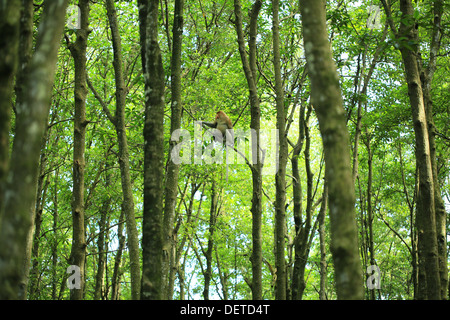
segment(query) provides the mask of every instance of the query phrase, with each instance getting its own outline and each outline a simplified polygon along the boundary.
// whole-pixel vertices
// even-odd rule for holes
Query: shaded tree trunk
[[[297,142],[293,147],[293,152],[291,160],[292,172],[293,177],[292,181],[293,195],[293,213],[295,230],[294,247],[295,252],[294,265],[292,273],[291,292],[291,299],[295,300],[299,299],[298,291],[299,293],[300,277],[296,263],[298,266],[297,257],[300,258],[300,254],[297,255],[297,250],[298,248],[296,242],[299,238],[297,237],[301,230],[302,220],[302,188],[300,175],[298,162],[299,162],[300,155],[305,137],[305,122],[308,121],[311,108],[308,109],[308,113],[305,120],[305,107],[302,101],[302,103],[299,114],[299,134]]]
[[[373,57],[366,76],[364,77],[366,54],[368,48],[367,43],[364,47],[364,51],[362,54],[362,65],[360,78],[364,78],[361,90],[360,88],[361,86],[360,81],[355,80],[355,99],[352,99],[351,111],[354,107],[354,105],[356,102],[358,106],[357,111],[357,119],[354,138],[352,168],[353,184],[355,184],[358,173],[358,168],[359,164],[358,155],[359,141],[361,136],[362,124],[362,114],[363,100],[367,93],[367,89],[380,56],[385,47],[385,39],[387,35],[388,30],[388,26],[386,25],[379,45],[376,50]],[[359,74],[360,56],[358,56],[358,76]],[[349,114],[348,121],[350,118]]]
[[[164,245],[163,258],[163,279],[164,297],[171,300],[172,294],[172,289],[167,278],[170,272],[170,259],[172,255],[173,249],[176,245],[175,238],[176,234],[173,234],[175,211],[178,188],[178,178],[180,165],[171,160],[171,152],[177,141],[170,140],[169,154],[167,168],[167,172],[165,188],[165,203],[164,207],[163,236]],[[180,128],[181,124],[182,96],[181,98],[181,56],[182,46],[183,24],[183,12],[184,0],[175,0],[173,31],[173,44],[171,62],[171,127],[170,131],[171,133]]]
[[[34,10],[33,1],[28,0],[23,2],[23,7],[21,13],[20,29],[19,52],[19,69],[17,72],[15,88],[16,96],[16,106],[21,105],[25,99],[27,74],[28,74],[28,65],[31,58],[33,46],[33,18]],[[32,223],[28,231],[26,243],[26,249],[24,259],[22,279],[19,290],[19,299],[26,299],[32,253],[36,247],[36,253],[40,243],[35,243],[35,247],[33,247],[33,237],[36,229],[37,237],[39,233],[42,212],[39,208],[41,204],[41,199],[44,175],[47,159],[44,146],[46,143],[48,130],[46,124],[42,145],[42,149],[40,157],[39,172],[37,180],[32,182],[37,184],[37,191],[36,198],[30,209],[32,219]],[[21,117],[18,113],[17,121],[20,121]]]
[[[358,249],[357,230],[355,216],[355,198],[350,161],[349,139],[346,124],[346,118],[339,86],[339,81],[335,66],[333,62],[331,50],[327,35],[325,6],[323,1],[309,0],[300,0],[300,6],[302,18],[305,54],[307,59],[308,73],[311,83],[311,97],[318,119],[323,142],[326,167],[325,174],[328,184],[331,232],[331,247],[335,268],[336,288],[338,299],[363,299],[363,288],[361,266]]]
[[[0,100],[0,204],[2,204],[5,190],[6,190],[6,182],[9,165],[9,154],[10,144],[9,140],[10,130],[10,121],[12,105],[12,98],[14,78],[18,64],[19,50],[19,27],[21,19],[21,0],[12,0],[4,3],[0,8]],[[0,218],[2,215],[3,206],[0,206]]]
[[[101,208],[99,212],[100,216],[100,219],[98,223],[99,233],[97,241],[98,261],[97,266],[97,270],[95,278],[94,300],[98,300],[102,299],[104,295],[103,292],[104,285],[103,284],[104,280],[104,276],[107,259],[106,253],[107,249],[107,241],[105,241],[105,237],[107,234],[106,229],[108,218],[108,214],[111,208],[110,208],[112,199],[109,195],[105,195],[107,196],[103,199]],[[111,185],[111,172],[106,172],[105,181],[104,180],[105,189],[108,189]],[[106,157],[105,170],[108,170],[109,163],[108,158],[108,153],[104,156]]]
[[[418,229],[418,239],[419,269],[423,269],[426,278],[419,277],[419,281],[426,281],[426,292],[419,298],[440,299],[440,291],[439,274],[435,216],[434,193],[434,186],[430,154],[429,137],[427,125],[421,84],[418,66],[415,52],[405,47],[400,48],[405,68],[405,73],[407,82],[415,133],[415,141],[416,165],[419,170],[419,191],[417,203],[417,214],[416,225]],[[411,41],[418,41],[417,31],[413,23],[402,22],[399,29],[399,34],[405,36]],[[400,7],[405,21],[413,17],[413,9],[411,1],[404,0],[400,2]]]
[[[125,213],[122,207],[121,213],[119,219],[117,235],[118,233],[118,247],[116,255],[114,259],[114,263],[113,274],[111,281],[111,300],[119,300],[120,280],[122,273],[121,268],[123,251],[125,246],[126,238],[123,234],[124,225],[123,225]]]
[[[252,141],[253,146],[253,165],[251,166],[253,191],[251,211],[252,213],[252,254],[251,258],[252,268],[252,280],[251,287],[253,300],[262,300],[262,214],[262,180],[261,175],[262,167],[260,151],[260,103],[257,91],[256,43],[257,29],[257,20],[262,4],[262,0],[255,0],[250,12],[249,39],[249,54],[247,55],[244,37],[242,18],[242,10],[240,0],[234,0],[235,27],[237,34],[237,39],[240,56],[249,91],[251,110],[251,129],[255,130],[256,137],[252,137]]]
[[[54,183],[53,206],[52,219],[53,219],[52,223],[53,231],[53,243],[51,244],[52,266],[52,299],[55,300],[57,299],[57,283],[58,285],[57,276],[58,252],[58,244],[56,235],[57,231],[57,227],[59,218],[58,203],[58,190],[59,174],[59,170],[57,167],[54,177]],[[39,283],[37,279],[37,274],[35,280],[36,282],[33,288],[35,288],[35,291],[39,292]]]
[[[311,242],[310,240],[311,234],[312,223],[313,185],[313,176],[310,164],[310,140],[311,142],[309,131],[309,117],[311,110],[311,106],[309,106],[307,118],[302,120],[303,121],[302,130],[304,131],[305,145],[304,155],[305,165],[305,170],[307,178],[307,200],[304,220],[301,212],[297,217],[296,226],[296,234],[294,242],[295,248],[295,255],[293,275],[292,296],[292,300],[301,300],[306,287],[305,278],[305,272],[307,261],[309,255]]]
[[[78,4],[80,11],[80,29],[76,30],[77,37],[75,42],[68,45],[74,60],[75,76],[74,98],[75,102],[74,125],[73,167],[73,184],[72,207],[73,238],[70,259],[70,264],[78,266],[80,271],[81,283],[80,289],[76,288],[70,290],[70,300],[82,300],[84,295],[86,245],[84,199],[85,145],[85,140],[86,128],[88,123],[86,119],[86,103],[87,89],[86,80],[87,76],[86,63],[86,57],[87,41],[89,33],[89,0],[80,0]]]
[[[158,42],[158,0],[152,0],[148,2],[142,0],[138,0],[140,23],[140,37],[143,67],[145,82],[145,92],[144,157],[144,200],[142,245],[143,251],[143,268],[141,288],[141,299],[150,299],[158,300],[163,298],[162,283],[162,254],[163,246],[162,229],[163,195],[164,159],[164,132],[163,128],[164,106],[164,92],[165,88],[164,73],[160,48]]]
[[[441,28],[441,20],[443,12],[443,0],[434,1],[433,14],[433,30],[430,45],[430,55],[428,65],[426,69],[421,68],[421,62],[419,56],[419,68],[427,123],[432,173],[433,175],[435,212],[438,253],[439,274],[440,274],[441,299],[447,299],[448,281],[447,243],[446,220],[446,214],[445,205],[441,194],[438,176],[438,171],[436,151],[436,140],[435,142],[436,129],[433,116],[433,104],[431,94],[431,86],[434,73],[436,69],[436,62],[442,34]]]
[[[25,252],[26,238],[32,223],[31,211],[36,199],[36,184],[39,167],[39,158],[44,134],[47,123],[58,50],[63,29],[67,1],[53,1],[45,4],[38,33],[35,52],[30,61],[25,85],[26,89],[22,103],[16,107],[17,111],[16,128],[6,190],[8,197],[4,197],[3,206],[4,210],[1,214],[0,237],[0,299],[16,299],[21,278],[21,267]],[[11,17],[7,19],[10,23],[14,13],[7,12]],[[10,100],[6,95],[3,103]],[[15,46],[14,39],[10,39],[14,42],[8,45]],[[9,32],[14,32],[11,28]],[[19,14],[20,10],[15,13]]]
[[[185,257],[184,262],[180,264],[181,254],[184,252],[182,251],[185,246],[187,240],[190,235],[185,233],[181,241],[178,246],[175,256],[174,266],[178,272],[178,277],[180,285],[180,300],[184,300],[185,296],[184,290],[185,286],[184,282],[186,257],[188,253],[191,242],[189,241],[188,245],[184,253]],[[191,224],[192,214],[195,198],[194,197],[196,193],[202,184],[197,184],[193,181],[191,184],[191,190],[190,199],[186,214],[187,218],[185,224],[189,228]],[[201,197],[199,202],[198,209],[200,211],[202,204],[203,197]],[[198,220],[198,215],[197,217],[194,221]],[[205,185],[203,183],[203,190]],[[204,190],[201,191],[202,195]]]
[[[408,91],[415,134],[415,144],[416,166],[419,173],[418,177],[419,183],[416,211],[416,225],[418,232],[418,294],[415,296],[419,299],[440,299],[441,293],[439,270],[435,207],[435,189],[432,166],[429,135],[420,74],[420,67],[417,60],[418,52],[418,26],[414,19],[414,10],[411,0],[400,0],[400,7],[402,18],[397,32],[392,18],[390,6],[383,0],[382,2],[392,31],[396,36],[403,61]],[[413,44],[411,46],[404,43]]]
[[[374,219],[372,205],[372,186],[373,168],[372,163],[373,157],[373,153],[371,149],[370,139],[371,139],[370,135],[368,134],[365,144],[367,148],[367,154],[368,158],[367,162],[368,168],[367,196],[367,214],[368,236],[368,246],[370,261],[370,265],[376,265],[375,259],[375,255],[373,235],[373,221]],[[369,289],[370,299],[375,301],[375,289]]]
[[[113,125],[114,123],[118,139],[119,153],[118,157],[121,174],[121,179],[123,198],[123,204],[122,204],[126,219],[126,223],[130,263],[131,293],[131,298],[138,301],[140,294],[140,256],[139,243],[134,210],[134,201],[130,171],[128,143],[126,132],[125,112],[126,102],[126,97],[128,90],[124,80],[123,65],[122,48],[115,7],[113,0],[106,0],[106,6],[111,30],[114,55],[114,66],[116,91],[116,110]]]
[[[287,114],[284,103],[284,90],[281,75],[280,38],[279,31],[279,0],[272,0],[273,17],[272,21],[273,39],[273,60],[275,79],[276,107],[277,113],[277,122],[279,149],[277,160],[277,171],[275,175],[276,192],[275,211],[275,263],[277,271],[275,298],[279,300],[286,300],[286,291],[287,283],[285,254],[285,236],[286,214],[285,210],[286,202],[286,171],[288,147],[287,142],[287,138],[285,130],[286,125],[285,121]]]
[[[218,203],[218,194],[216,188],[216,182],[214,176],[213,179],[211,189],[211,201],[210,212],[209,231],[208,242],[206,251],[202,250],[204,255],[206,259],[206,268],[204,272],[205,283],[203,292],[203,296],[205,300],[209,300],[209,293],[210,283],[212,275],[212,262],[213,254],[212,256],[214,245],[214,233],[216,225],[217,216],[218,212],[217,213]]]
[[[41,233],[42,219],[43,205],[45,200],[48,183],[48,179],[46,180],[44,186],[45,172],[47,161],[45,153],[41,153],[41,157],[37,185],[37,191],[35,205],[32,215],[33,218],[32,225],[28,233],[26,243],[26,248],[22,273],[22,279],[19,291],[19,299],[27,300],[27,292],[30,276],[30,271],[34,271],[37,275],[38,272],[37,267],[37,260],[39,256],[40,241],[39,240]],[[30,270],[30,266],[34,267]]]
[[[319,224],[318,230],[319,230],[320,257],[320,276],[319,299],[322,300],[327,300],[327,294],[326,296],[327,288],[327,269],[326,252],[325,217],[327,208],[328,198],[328,191],[327,182],[325,178],[324,182],[322,202],[318,218]]]

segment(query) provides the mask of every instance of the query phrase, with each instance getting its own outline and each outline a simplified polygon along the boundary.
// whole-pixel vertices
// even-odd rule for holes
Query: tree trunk
[[[158,42],[158,0],[152,0],[148,2],[139,0],[140,32],[141,46],[145,49],[142,57],[145,82],[145,92],[144,157],[144,199],[142,248],[143,246],[143,268],[141,288],[141,299],[153,299],[158,300],[163,298],[162,285],[162,253],[163,247],[162,228],[163,194],[164,160],[164,132],[163,128],[164,108],[164,92],[165,88],[164,73],[160,48]]]
[[[430,154],[429,136],[425,113],[423,96],[418,64],[416,58],[417,50],[414,51],[403,45],[400,49],[404,63],[406,79],[408,86],[408,92],[410,101],[415,134],[415,144],[416,164],[419,170],[419,191],[417,203],[417,226],[419,239],[419,269],[424,269],[426,276],[426,297],[421,298],[436,299],[440,299],[440,286],[437,243],[436,228],[433,177]],[[399,30],[399,35],[406,37],[411,43],[418,43],[418,37],[417,30],[412,22],[414,9],[410,0],[403,0],[399,2],[402,13],[402,18]]]
[[[169,273],[170,259],[174,246],[176,246],[175,237],[173,233],[175,212],[176,203],[178,188],[178,178],[180,165],[171,160],[171,152],[177,141],[170,140],[169,152],[165,190],[165,203],[164,207],[163,236],[164,245],[163,258],[163,279],[164,297],[171,300],[172,294],[172,289],[168,284],[167,277]],[[182,46],[183,24],[183,12],[184,0],[176,0],[175,2],[173,32],[173,44],[171,62],[171,128],[170,130],[171,134],[181,126],[181,112],[182,108],[181,87],[181,56]]]
[[[44,203],[48,185],[48,178],[46,181],[44,186],[45,171],[47,163],[45,153],[41,153],[41,157],[37,185],[37,191],[35,205],[32,214],[33,221],[28,233],[26,243],[26,248],[22,273],[22,279],[19,290],[19,299],[27,300],[27,290],[29,287],[30,271],[34,271],[36,275],[39,272],[36,270],[38,265],[37,260],[39,256],[39,251],[40,243],[39,239],[41,232],[43,205]],[[31,264],[33,268],[30,268]],[[30,263],[34,260],[32,264]]]
[[[325,173],[328,184],[331,232],[331,247],[335,268],[336,287],[338,299],[363,299],[363,288],[361,267],[358,249],[357,230],[355,216],[355,198],[350,161],[349,139],[346,124],[346,118],[342,103],[338,77],[332,57],[331,50],[327,35],[325,6],[323,1],[309,0],[300,0],[303,27],[305,54],[307,59],[308,73],[311,83],[311,97],[319,122],[324,148],[326,168]]]
[[[124,211],[122,207],[121,213],[119,219],[117,234],[118,234],[118,247],[116,255],[114,259],[114,263],[113,274],[111,281],[111,300],[119,300],[120,296],[119,297],[120,283],[120,278],[122,274],[121,270],[122,258],[123,250],[125,246],[125,237],[123,234]]]
[[[424,102],[424,97],[420,74],[420,67],[417,60],[418,52],[418,25],[414,20],[414,10],[411,0],[400,0],[400,7],[402,17],[398,33],[395,27],[389,4],[383,0],[382,3],[387,16],[390,27],[399,42],[399,49],[402,55],[408,91],[415,134],[415,144],[416,166],[418,173],[419,186],[416,210],[416,226],[418,233],[418,292],[414,295],[419,299],[440,299],[441,293],[439,270],[435,207],[435,188],[434,184],[428,127]],[[436,28],[432,34],[436,37]],[[432,43],[431,47],[435,47],[436,43]]]
[[[73,184],[72,207],[73,236],[70,260],[70,264],[79,267],[81,289],[75,288],[70,290],[70,300],[79,300],[83,299],[84,293],[84,283],[86,248],[84,200],[85,142],[85,137],[87,124],[86,115],[86,101],[87,91],[86,80],[87,76],[86,63],[86,55],[87,41],[89,33],[89,0],[79,0],[78,6],[80,10],[80,29],[77,30],[77,37],[75,43],[68,45],[74,60],[75,76],[74,98],[75,102],[74,127],[73,166]]]
[[[33,48],[33,17],[34,11],[33,1],[28,0],[23,2],[23,6],[21,14],[20,29],[19,52],[19,69],[17,72],[15,88],[16,96],[16,106],[21,105],[25,99],[27,74]],[[47,157],[43,151],[41,151],[39,169],[39,173],[37,177],[37,181],[33,181],[37,186],[37,192],[35,200],[30,209],[32,219],[32,223],[28,231],[26,243],[26,249],[24,259],[22,279],[19,290],[19,299],[26,299],[32,253],[33,241],[35,229],[38,236],[42,211],[39,212],[41,201],[44,175]],[[46,143],[48,130],[46,124],[42,146],[43,150]],[[21,115],[17,113],[17,121],[20,121]],[[38,248],[39,244],[35,243]]]
[[[175,257],[175,261],[173,262],[174,266],[178,271],[178,275],[180,286],[180,300],[184,300],[184,290],[185,286],[184,282],[185,270],[184,272],[185,266],[185,261],[180,266],[180,262],[182,251],[185,246],[187,240],[189,236],[185,233],[181,241],[178,246]],[[194,197],[199,188],[200,188],[201,184],[197,184],[193,182],[191,184],[191,190],[190,199],[186,214],[187,218],[185,224],[186,226],[190,227],[191,223],[192,213],[195,199]],[[188,253],[190,245],[190,241],[188,246],[184,253],[186,257]],[[198,207],[200,211],[202,201],[203,197],[202,197]],[[202,192],[203,195],[203,189]]]
[[[57,286],[58,282],[57,277],[58,252],[58,247],[57,236],[56,236],[59,217],[58,210],[58,192],[59,172],[59,168],[57,168],[54,177],[54,181],[53,200],[52,198],[53,206],[52,219],[53,219],[52,223],[53,233],[53,242],[51,245],[52,267],[52,299],[55,300],[57,299]],[[35,278],[36,283],[33,287],[35,291],[39,292],[39,284],[37,274]]]
[[[312,221],[313,187],[313,175],[311,171],[310,160],[310,140],[311,142],[309,131],[309,115],[311,111],[311,107],[309,105],[307,118],[303,120],[303,126],[305,142],[304,158],[305,162],[305,170],[307,178],[307,201],[305,213],[305,221],[301,214],[297,220],[296,228],[298,231],[294,240],[295,250],[295,259],[294,263],[292,300],[301,300],[306,287],[305,278],[305,273],[306,265],[309,254],[311,242],[309,241],[311,234]]]
[[[18,291],[26,242],[26,237],[32,222],[30,213],[36,199],[36,184],[39,166],[39,158],[44,134],[47,123],[58,50],[63,29],[65,13],[67,2],[54,1],[45,4],[36,43],[36,50],[30,61],[25,87],[26,91],[22,104],[17,106],[18,116],[16,120],[16,129],[6,190],[8,197],[4,199],[2,217],[0,228],[0,299],[17,299]],[[6,20],[13,18],[14,13],[8,12],[11,17]],[[4,97],[9,101],[8,97]]]
[[[19,50],[19,26],[21,19],[21,0],[12,0],[2,4],[0,8],[0,100],[0,204],[4,203],[3,199],[6,188],[8,170],[9,166],[9,154],[10,144],[9,140],[10,130],[10,120],[12,105],[12,95],[14,78],[18,64]],[[2,206],[0,206],[0,217],[3,215]]]
[[[421,76],[422,89],[424,100],[424,105],[428,129],[430,150],[431,167],[433,176],[436,225],[438,252],[438,258],[440,278],[441,294],[441,299],[447,299],[448,275],[447,257],[446,214],[445,205],[441,195],[440,187],[438,177],[438,170],[436,152],[436,144],[435,139],[436,129],[433,116],[433,104],[431,94],[431,86],[436,66],[437,55],[439,51],[442,31],[441,30],[441,19],[443,12],[443,0],[434,1],[433,15],[434,19],[433,27],[433,31],[430,43],[430,56],[427,68],[424,70],[420,70]]]
[[[252,268],[252,282],[251,287],[253,300],[262,300],[262,205],[261,201],[262,195],[262,179],[261,175],[262,167],[260,153],[260,136],[259,132],[260,128],[260,103],[257,91],[256,80],[257,82],[256,50],[257,20],[262,4],[262,0],[255,0],[250,13],[249,40],[249,57],[247,58],[242,19],[242,10],[240,0],[234,0],[235,25],[238,39],[237,39],[240,56],[249,91],[251,110],[251,122],[250,127],[256,132],[256,139],[252,138],[253,150],[253,164],[251,168],[252,176],[253,193],[251,210],[252,214],[252,254],[251,258]]]
[[[134,210],[134,200],[131,180],[129,159],[128,142],[126,132],[125,112],[126,102],[126,97],[128,90],[125,83],[123,70],[122,51],[121,40],[118,25],[116,12],[113,0],[106,0],[106,6],[111,30],[114,55],[114,66],[116,90],[116,110],[114,123],[118,139],[119,152],[118,156],[121,174],[121,180],[123,196],[123,209],[125,214],[128,240],[128,244],[130,260],[131,296],[132,300],[138,300],[140,295],[140,256],[139,243]]]
[[[216,225],[218,201],[218,194],[216,188],[216,182],[214,176],[213,178],[211,190],[211,203],[210,210],[209,233],[208,240],[207,249],[204,253],[206,260],[206,269],[204,272],[205,283],[203,293],[204,300],[209,300],[209,290],[212,273],[212,260],[213,254],[212,256],[214,245],[214,233]]]
[[[103,291],[104,273],[107,261],[107,257],[105,253],[107,250],[107,241],[105,246],[106,229],[108,218],[108,214],[111,208],[110,208],[112,199],[108,195],[103,199],[101,208],[99,212],[100,216],[100,219],[98,224],[99,232],[97,243],[98,259],[96,276],[95,277],[94,300],[100,300],[104,296]],[[108,161],[108,153],[106,153],[105,174],[105,189],[108,190],[111,186],[111,172],[106,171],[110,165],[110,161]]]
[[[370,141],[371,137],[367,135],[367,140],[365,143],[367,148],[368,160],[367,159],[368,165],[368,171],[367,194],[367,213],[368,235],[368,245],[370,260],[370,265],[376,265],[375,259],[375,255],[373,235],[373,224],[374,216],[373,218],[372,199],[372,184],[373,170],[372,165],[373,153],[371,149]],[[369,289],[370,297],[371,300],[375,300],[375,289],[371,288],[373,289]]]
[[[291,300],[298,300],[301,298],[300,291],[300,287],[301,277],[300,273],[301,257],[300,238],[301,240],[300,232],[302,232],[303,217],[302,196],[302,188],[298,162],[305,138],[306,128],[305,128],[309,120],[312,109],[309,105],[306,116],[305,115],[305,108],[303,100],[302,102],[299,115],[299,134],[297,142],[293,147],[291,162],[293,179],[292,178],[293,192],[293,213],[295,230],[294,247],[295,252],[294,257],[294,263],[292,275],[291,289],[292,295]]]
[[[325,228],[325,217],[327,208],[328,192],[327,182],[325,178],[324,182],[323,191],[322,202],[318,218],[319,222],[319,232],[320,254],[320,279],[319,300],[327,300],[327,294],[326,296],[327,286],[327,270],[326,251]]]
[[[361,136],[362,122],[362,109],[363,103],[362,99],[367,95],[367,90],[369,83],[371,79],[380,55],[385,47],[385,40],[388,31],[388,27],[386,26],[381,39],[380,40],[380,44],[377,48],[375,52],[368,70],[361,87],[360,84],[355,82],[355,91],[357,98],[353,100],[353,106],[350,108],[353,109],[355,101],[358,105],[357,112],[357,120],[356,124],[354,141],[352,166],[352,170],[353,184],[355,184],[358,173],[358,169],[359,163],[358,156],[359,140]],[[361,69],[361,77],[362,79],[364,74],[365,68],[365,64],[366,54],[368,46],[366,44],[364,47],[364,51],[362,55],[363,65]],[[358,58],[358,71],[360,62]]]
[[[275,263],[277,271],[275,298],[279,300],[286,300],[286,288],[287,284],[285,254],[285,236],[286,214],[285,210],[286,200],[286,172],[288,145],[287,144],[287,137],[285,131],[285,121],[287,112],[284,105],[284,91],[281,74],[279,22],[279,0],[272,0],[273,17],[272,21],[273,39],[273,60],[275,79],[276,107],[277,113],[277,125],[278,133],[279,151],[277,160],[278,164],[275,176],[276,191],[275,212]]]

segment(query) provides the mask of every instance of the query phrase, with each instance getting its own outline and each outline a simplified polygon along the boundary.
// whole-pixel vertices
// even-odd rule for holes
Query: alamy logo
[[[80,9],[78,6],[74,5],[69,5],[66,12],[68,16],[66,23],[67,28],[72,29],[80,29],[80,22],[81,14]]]
[[[171,151],[171,160],[176,164],[193,164],[198,165],[207,164],[247,164],[245,163],[256,164],[258,161],[257,157],[259,153],[260,161],[263,165],[262,175],[269,175],[274,174],[278,171],[279,163],[278,155],[279,149],[279,134],[278,129],[263,129],[259,130],[259,145],[257,142],[257,132],[253,129],[244,130],[242,129],[227,130],[226,135],[226,143],[222,144],[211,140],[222,140],[222,135],[218,129],[208,129],[202,136],[201,122],[195,122],[194,131],[194,139],[192,139],[191,134],[187,129],[178,129],[173,132],[170,140],[177,143]]]
[[[380,289],[381,289],[381,275],[380,268],[376,265],[371,265],[367,267],[366,272],[368,276],[366,283],[369,290]]]
[[[381,28],[380,17],[380,9],[379,7],[375,5],[372,5],[367,8],[367,9],[369,16],[367,20],[367,27],[370,29],[377,29]]]
[[[67,281],[67,285],[69,289],[81,289],[81,278],[80,267],[76,265],[71,265],[67,268],[66,273],[71,274],[68,278]]]

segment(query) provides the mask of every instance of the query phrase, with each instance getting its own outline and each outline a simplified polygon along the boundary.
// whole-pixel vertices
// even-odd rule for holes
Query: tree
[[[164,247],[163,264],[163,284],[166,289],[164,293],[164,298],[171,299],[173,290],[165,280],[169,273],[169,269],[172,249],[175,244],[173,231],[174,225],[175,210],[178,188],[178,178],[180,165],[175,163],[170,155],[176,141],[171,140],[168,155],[167,174],[165,186],[165,203],[164,207],[163,234]],[[171,63],[171,128],[170,130],[171,134],[181,126],[182,95],[181,78],[181,61],[183,30],[183,14],[184,0],[175,0],[173,31],[172,30],[173,37]]]
[[[397,32],[392,18],[390,6],[386,2],[382,1],[392,32],[396,35],[403,61],[408,91],[415,134],[416,165],[419,171],[419,187],[417,205],[417,218],[416,225],[418,229],[419,281],[419,299],[440,299],[441,294],[436,227],[435,202],[434,198],[435,192],[432,165],[430,154],[430,141],[420,74],[420,69],[417,58],[418,50],[418,33],[417,26],[414,22],[414,9],[411,0],[401,0],[400,7],[402,18]]]
[[[16,99],[16,105],[21,105],[25,99],[26,89],[27,91],[26,83],[29,63],[33,52],[33,1],[24,1],[21,13],[20,29],[19,52],[19,63],[20,67],[16,75],[15,87]],[[43,172],[45,165],[47,159],[44,152],[41,152],[40,157],[39,171],[37,177],[37,181],[31,182],[37,186],[37,193],[35,201],[34,210],[32,208],[30,211],[32,219],[32,223],[28,231],[26,239],[26,246],[22,274],[22,278],[19,291],[19,299],[26,299],[26,289],[28,284],[30,268],[33,234],[35,231],[39,232],[39,226],[40,216],[39,209],[42,204],[40,200],[42,191],[44,177]],[[46,149],[44,147],[47,142],[47,129],[46,127],[42,144],[42,149]],[[20,121],[20,116],[18,113],[18,118]]]
[[[336,291],[339,299],[363,299],[361,268],[357,243],[357,232],[355,216],[355,197],[350,162],[349,141],[338,78],[332,58],[330,45],[328,41],[327,34],[324,3],[321,1],[301,0],[300,5],[302,17],[304,46],[307,60],[308,73],[311,83],[311,94],[312,102],[318,118],[325,156],[326,169],[325,174],[327,180],[328,188],[331,229],[331,249],[335,266]]]
[[[145,299],[354,299],[358,298],[392,300],[431,298],[433,289],[443,298],[448,297],[445,203],[450,196],[449,165],[450,143],[449,102],[448,7],[445,1],[390,1],[378,24],[380,4],[350,1],[291,2],[247,0],[157,1],[74,1],[66,14],[67,28],[54,29],[56,17],[62,17],[63,9],[55,3],[7,0],[0,9],[0,76],[2,101],[0,105],[0,293],[1,297],[50,300],[77,298],[110,300]],[[226,163],[199,163],[198,153],[208,157],[212,140],[199,142],[195,120],[207,120],[220,109],[231,117],[236,136],[234,149]],[[433,186],[436,250],[429,251],[423,229],[432,225],[422,204],[432,196],[423,185],[422,155],[415,142],[429,142],[429,178]],[[191,163],[174,164],[170,154],[181,143],[170,139],[181,128],[183,142],[191,140],[194,153],[183,144],[180,156],[191,154]],[[81,252],[82,292],[73,292],[74,274],[67,273],[75,252]],[[420,130],[428,130],[428,139],[417,137],[411,112],[420,106]],[[436,268],[430,272],[427,253],[432,253]],[[87,15],[84,6],[88,4],[89,25],[80,23]],[[211,155],[224,156],[224,148],[215,149]],[[83,179],[75,177],[74,169],[83,173]],[[83,246],[70,245],[80,238]],[[74,220],[74,212],[85,216]]]
[[[252,265],[252,282],[251,287],[253,300],[262,300],[262,240],[261,235],[262,213],[262,206],[261,202],[262,194],[262,182],[261,173],[262,167],[260,149],[260,137],[259,133],[260,127],[260,103],[257,90],[256,42],[257,30],[257,22],[262,3],[262,0],[256,0],[252,6],[250,13],[249,36],[249,53],[247,58],[245,45],[242,18],[242,12],[241,5],[239,0],[234,0],[234,10],[235,18],[234,22],[237,34],[237,41],[242,64],[248,87],[250,99],[251,113],[251,122],[250,126],[256,133],[256,139],[251,143],[256,143],[253,149],[257,151],[253,153],[254,161],[251,167],[253,187],[252,208],[251,207],[252,217],[252,255],[251,259]]]
[[[288,148],[287,141],[287,137],[285,133],[285,121],[287,114],[287,110],[285,110],[284,95],[284,90],[281,76],[280,55],[279,14],[279,0],[274,0],[272,3],[273,17],[272,21],[273,39],[273,47],[274,55],[273,59],[275,79],[276,105],[277,113],[277,125],[279,141],[278,165],[275,177],[276,185],[276,199],[275,238],[277,278],[276,291],[276,299],[282,300],[286,300],[286,284],[287,286],[285,259],[285,227],[286,179],[286,169]]]
[[[163,163],[164,157],[164,133],[163,129],[164,105],[164,92],[165,88],[164,73],[160,48],[158,42],[158,1],[153,0],[149,2],[138,0],[139,10],[140,36],[143,72],[145,80],[145,113],[144,136],[145,143],[144,148],[144,202],[142,246],[143,250],[143,265],[141,291],[141,299],[151,299],[158,300],[163,298],[162,271],[162,253],[163,247],[162,228],[163,196],[161,192],[163,188],[164,167]]]
[[[0,73],[0,151],[0,203],[3,203],[3,198],[6,187],[6,181],[9,164],[9,136],[11,112],[11,102],[14,78],[18,63],[19,29],[21,5],[19,0],[13,0],[6,3],[0,10],[0,37],[2,42],[0,45],[1,50]],[[2,214],[2,208],[0,208],[0,218]]]
[[[73,166],[73,198],[72,205],[73,235],[72,248],[70,260],[71,265],[79,266],[80,280],[80,288],[73,288],[71,291],[71,300],[83,300],[84,290],[85,259],[86,251],[85,218],[84,198],[85,194],[84,178],[85,174],[85,143],[86,129],[88,122],[86,119],[87,72],[86,65],[86,52],[88,36],[90,32],[89,27],[89,0],[80,0],[78,4],[80,12],[80,27],[77,31],[76,39],[75,43],[67,43],[74,60],[75,76],[74,98],[75,102],[74,129]]]
[[[26,92],[22,104],[17,106],[18,116],[10,162],[9,174],[3,197],[0,227],[0,299],[17,299],[21,275],[21,267],[25,253],[26,236],[32,223],[31,219],[30,210],[34,205],[36,197],[36,182],[38,171],[39,157],[48,116],[58,51],[64,23],[64,13],[68,2],[49,2],[45,4],[37,39],[36,48],[28,68],[28,75],[25,81]],[[19,43],[13,40],[12,49],[16,48],[14,43]]]
[[[134,199],[131,180],[129,158],[128,141],[126,132],[125,111],[128,89],[125,82],[123,69],[122,48],[117,19],[117,16],[113,0],[107,0],[106,5],[112,36],[114,55],[114,67],[116,90],[116,109],[115,116],[112,120],[116,130],[119,148],[119,155],[118,155],[121,174],[121,179],[123,194],[123,208],[126,219],[128,242],[130,253],[130,263],[132,299],[138,300],[140,293],[140,255],[138,235],[136,225],[134,209]],[[102,102],[104,110],[107,110],[107,106]]]

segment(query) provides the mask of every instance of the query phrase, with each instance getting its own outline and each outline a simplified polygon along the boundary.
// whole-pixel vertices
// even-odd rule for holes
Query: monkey
[[[228,151],[228,147],[234,148],[234,136],[233,127],[232,123],[230,119],[226,114],[226,113],[220,110],[216,113],[215,122],[208,122],[202,121],[202,125],[212,128],[217,129],[214,134],[214,140],[224,144]],[[226,165],[226,181],[228,181],[228,162]],[[228,137],[228,142],[226,141]]]
[[[227,128],[229,133],[228,137],[232,139],[228,144],[233,144],[233,130],[232,132],[233,127],[230,119],[226,114],[226,113],[220,110],[216,114],[215,121],[213,122],[208,122],[202,121],[202,125],[208,126],[208,127],[217,129],[220,131],[221,135],[214,135],[216,141],[221,142],[226,142],[227,136]]]

